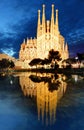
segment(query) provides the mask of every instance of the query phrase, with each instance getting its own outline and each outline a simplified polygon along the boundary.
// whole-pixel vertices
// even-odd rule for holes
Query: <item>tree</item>
[[[58,62],[61,61],[61,56],[59,52],[60,51],[56,51],[53,49],[49,51],[48,59],[51,61],[51,67],[55,66],[54,67],[54,68],[58,68],[59,67]]]
[[[51,60],[45,58],[45,59],[41,61],[41,65],[47,65],[51,63]]]
[[[37,59],[33,59],[29,64],[31,66],[35,66],[36,64],[36,68],[38,64],[41,64],[42,60],[39,58],[35,58]]]
[[[83,60],[84,60],[84,53],[77,53],[78,58],[80,62]]]
[[[72,64],[77,62],[78,61],[74,58],[69,58],[62,61],[63,62],[67,62],[65,63]]]
[[[61,60],[61,56],[59,52],[60,51],[54,51],[54,49],[53,49],[49,51],[48,60],[49,58],[52,62],[52,58],[53,60],[57,59],[55,60],[59,61]]]
[[[13,68],[15,65],[13,61],[11,60],[9,64],[10,64],[10,68]]]
[[[51,64],[54,60],[54,67],[57,68],[59,67],[58,62],[59,61],[61,60],[61,56],[58,51],[54,51],[53,49],[49,51],[48,60],[47,58],[43,59],[37,58],[32,60],[29,64],[31,66],[35,66],[35,64],[37,68],[37,65],[44,65]]]
[[[2,69],[5,68],[3,69],[8,68],[13,68],[15,66],[13,61],[11,60],[10,62],[9,60],[4,58],[4,60],[3,58],[0,62],[0,68]]]
[[[1,60],[0,63],[1,68],[8,68],[9,66],[9,60],[4,58],[4,59]]]

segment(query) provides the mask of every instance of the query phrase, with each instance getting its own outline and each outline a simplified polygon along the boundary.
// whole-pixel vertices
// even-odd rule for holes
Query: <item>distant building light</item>
[[[10,82],[11,86],[13,83],[13,81],[11,79]]]
[[[78,57],[75,57],[76,60],[78,60]]]

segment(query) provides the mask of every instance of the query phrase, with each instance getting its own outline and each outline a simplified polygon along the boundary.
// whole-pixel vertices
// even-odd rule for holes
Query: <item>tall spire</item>
[[[42,24],[40,22],[40,10],[38,10],[38,24]]]
[[[26,42],[24,38],[23,42],[25,45]]]
[[[45,30],[45,5],[43,3],[43,7],[42,18],[42,31],[44,34]]]
[[[37,36],[41,35],[40,34],[40,24],[41,26],[40,17],[40,10],[38,10],[38,19],[37,32]]]
[[[52,8],[51,21],[51,33],[53,33],[54,29],[54,4],[52,4]]]
[[[27,36],[27,44],[29,44],[29,40]]]
[[[56,10],[56,27],[57,31],[59,31],[59,27],[58,20],[58,10]]]
[[[51,23],[55,24],[54,23],[54,4],[52,4],[52,10],[51,19]]]
[[[67,42],[66,41],[65,48],[65,59],[69,58],[68,46]]]
[[[68,45],[66,41],[65,47],[65,51],[68,51]]]

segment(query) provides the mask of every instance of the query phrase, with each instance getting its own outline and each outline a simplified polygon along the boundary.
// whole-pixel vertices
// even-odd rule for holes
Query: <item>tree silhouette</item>
[[[84,60],[84,53],[77,53],[78,58],[80,62],[83,60]]]
[[[71,64],[73,64],[77,63],[77,60],[74,58],[69,58],[62,61],[63,64],[65,63],[67,64],[65,66],[63,65],[64,66],[62,67],[71,68]]]
[[[42,60],[39,58],[35,58],[37,59],[33,59],[29,64],[30,66],[34,66],[35,64],[36,68],[38,64],[41,64]]]
[[[8,61],[10,60],[3,58],[5,59],[0,60],[0,68],[2,69],[9,68],[13,68],[15,66],[13,61]]]
[[[59,52],[60,51],[54,51],[54,49],[53,49],[49,51],[48,59],[51,60],[51,61],[57,59],[55,60],[59,61],[61,60],[61,56]]]
[[[11,60],[9,64],[11,69],[12,68],[15,66],[15,65],[13,61]]]
[[[7,59],[2,59],[0,62],[1,69],[2,68],[8,68],[9,66],[9,60]]]
[[[51,63],[51,60],[45,58],[45,59],[41,61],[41,65],[45,65],[46,63],[46,65]]]
[[[58,62],[59,61],[61,60],[61,56],[59,52],[58,51],[54,51],[53,48],[51,51],[50,49],[48,56],[48,60],[47,58],[43,59],[37,58],[32,60],[29,64],[31,66],[36,66],[37,68],[37,65],[44,65],[51,64],[53,60],[54,62],[54,67],[57,68],[59,67]]]
[[[52,62],[50,63],[54,63],[50,65],[52,66],[51,67],[55,66],[53,67],[58,68],[59,67],[58,62],[61,61],[61,56],[59,52],[60,51],[56,51],[53,49],[49,51],[48,59]]]

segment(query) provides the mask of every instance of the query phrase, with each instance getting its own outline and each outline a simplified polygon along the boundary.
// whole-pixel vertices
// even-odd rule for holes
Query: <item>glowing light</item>
[[[11,86],[13,83],[13,81],[11,79],[10,82]]]

